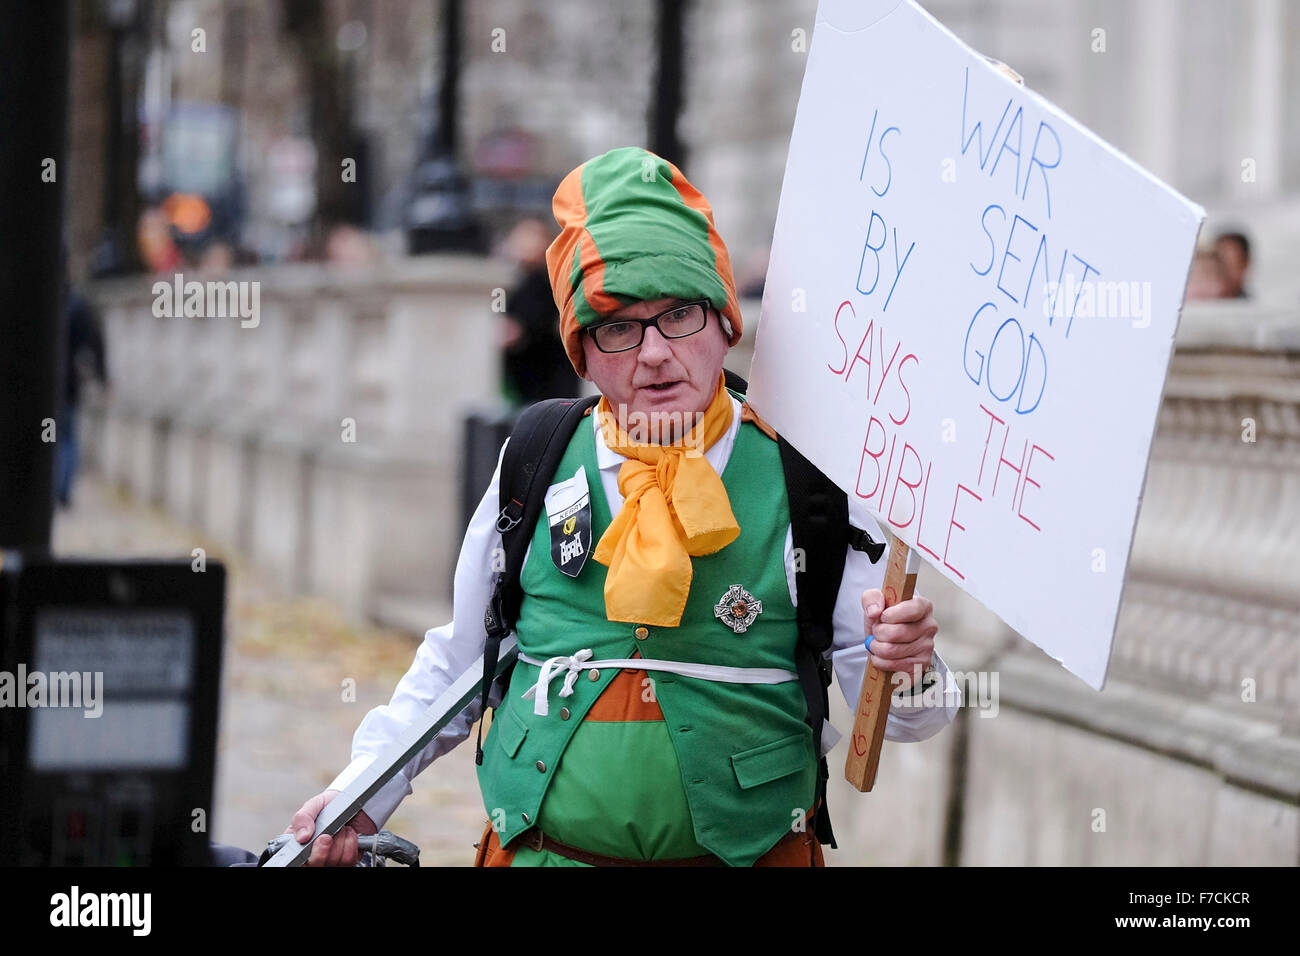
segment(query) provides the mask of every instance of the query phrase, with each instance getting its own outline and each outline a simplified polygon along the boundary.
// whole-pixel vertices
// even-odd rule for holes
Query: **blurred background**
[[[55,462],[55,554],[218,556],[231,568],[213,839],[254,849],[285,827],[292,812],[348,762],[351,733],[368,708],[386,701],[425,629],[450,619],[450,581],[467,510],[485,487],[513,407],[579,389],[559,347],[542,254],[553,233],[549,199],[562,176],[585,159],[619,145],[644,145],[677,163],[709,199],[736,266],[747,336],[727,364],[746,375],[786,155],[816,9],[813,0],[547,0],[82,0],[71,5],[62,165],[67,290],[58,308],[68,357]],[[1107,688],[1098,695],[927,568],[917,589],[936,601],[940,650],[952,668],[998,673],[997,711],[967,707],[951,729],[925,744],[886,747],[877,791],[861,796],[831,778],[839,864],[1296,864],[1300,857],[1300,3],[1283,0],[930,0],[924,7],[976,50],[1009,64],[1033,88],[1208,210],[1167,385]],[[485,822],[469,745],[433,764],[388,826],[423,846],[425,863],[468,864]],[[228,318],[184,317],[182,281],[233,289]],[[852,723],[840,699],[835,724]]]

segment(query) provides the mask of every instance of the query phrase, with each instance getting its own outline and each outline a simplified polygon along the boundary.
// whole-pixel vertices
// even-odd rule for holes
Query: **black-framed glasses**
[[[675,305],[650,318],[642,319],[619,319],[585,329],[600,351],[608,353],[622,352],[638,347],[642,343],[646,327],[653,326],[667,339],[679,339],[698,333],[707,325],[709,300],[702,299]]]

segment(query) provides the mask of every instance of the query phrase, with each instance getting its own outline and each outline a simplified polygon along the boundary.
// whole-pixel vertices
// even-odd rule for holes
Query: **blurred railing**
[[[942,652],[952,668],[999,676],[997,720],[965,708],[954,728],[923,744],[886,746],[881,780],[871,795],[852,794],[833,772],[831,803],[845,860],[902,863],[1295,863],[1300,837],[1300,313],[1233,303],[1189,304],[1184,311],[1155,438],[1106,690],[1094,693],[928,567],[917,589],[935,601]],[[261,321],[245,329],[238,318],[155,318],[151,280],[121,280],[91,290],[106,319],[113,401],[92,415],[89,456],[109,477],[242,553],[288,588],[327,595],[358,617],[407,600],[410,620],[425,628],[445,621],[460,528],[457,481],[464,414],[495,403],[498,353],[491,293],[510,277],[490,262],[435,257],[349,275],[314,266],[276,267],[228,277],[260,283]],[[746,374],[761,305],[744,302],[745,338],[727,362]],[[880,820],[922,820],[883,843]],[[849,714],[835,695],[833,718],[845,730]]]
[[[353,272],[306,264],[246,270],[214,277],[185,274],[184,280],[256,283],[258,314],[177,318],[156,315],[170,304],[156,282],[171,283],[172,276],[125,279],[98,284],[91,291],[105,321],[112,401],[91,417],[89,458],[111,479],[246,556],[288,589],[330,595],[354,618],[374,613],[380,594],[448,596],[458,541],[456,478],[463,413],[498,401],[498,316],[492,312],[493,291],[510,284],[508,269],[474,257],[427,257]],[[251,286],[235,286],[251,302]]]

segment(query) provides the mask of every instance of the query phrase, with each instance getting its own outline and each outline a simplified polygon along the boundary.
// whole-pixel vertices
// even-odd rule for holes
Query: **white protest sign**
[[[933,566],[1096,689],[1104,683],[1155,423],[1202,211],[1033,92],[1015,83],[909,0],[822,0],[808,57],[777,218],[751,375],[750,400],[757,411],[848,493],[852,509],[869,513]]]

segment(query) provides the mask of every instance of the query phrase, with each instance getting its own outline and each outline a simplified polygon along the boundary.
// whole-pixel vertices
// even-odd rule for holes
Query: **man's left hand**
[[[902,687],[910,687],[931,663],[938,626],[933,615],[933,603],[919,594],[886,608],[881,590],[869,589],[863,592],[862,601],[865,618],[865,638],[873,637],[869,644],[869,658],[879,670],[906,672],[911,679],[903,681]]]

